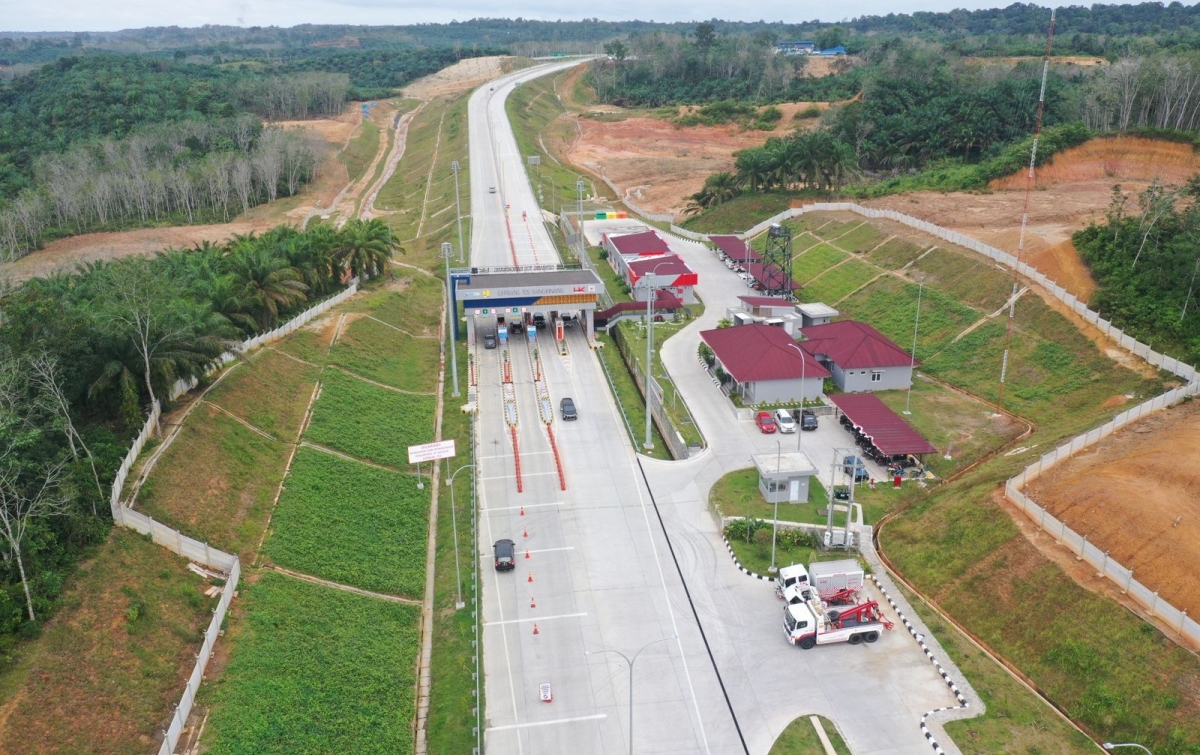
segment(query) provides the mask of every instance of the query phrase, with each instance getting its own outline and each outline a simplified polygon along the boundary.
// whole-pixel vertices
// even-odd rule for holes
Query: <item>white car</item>
[[[778,409],[775,413],[775,418],[776,424],[780,433],[795,433],[797,430],[797,424],[789,411],[782,409]]]
[[[489,193],[494,194],[496,193],[496,188],[495,186],[491,186],[490,188],[489,186]]]

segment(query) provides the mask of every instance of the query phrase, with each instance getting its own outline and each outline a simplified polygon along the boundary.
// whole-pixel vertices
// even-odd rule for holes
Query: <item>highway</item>
[[[637,465],[637,459],[599,364],[578,327],[567,329],[570,354],[560,356],[548,331],[534,331],[546,345],[540,352],[555,411],[562,396],[572,396],[578,405],[579,421],[543,423],[533,385],[535,369],[528,335],[515,335],[495,350],[476,349],[479,371],[478,435],[481,521],[479,551],[485,570],[482,595],[483,647],[486,694],[485,749],[491,754],[626,753],[628,745],[628,668],[619,655],[586,651],[615,650],[630,656],[654,641],[635,663],[634,746],[641,753],[734,753],[743,751]],[[471,264],[477,266],[558,264],[559,256],[545,228],[504,112],[504,99],[519,82],[579,63],[575,61],[520,71],[479,88],[469,100],[472,215]],[[504,413],[501,378],[507,355],[518,412],[517,455]],[[509,537],[518,545],[517,569],[502,574],[491,568],[493,541]],[[555,433],[566,490],[562,485],[550,437]],[[541,701],[541,684],[549,683],[553,702]],[[522,491],[517,491],[516,466],[519,455]]]
[[[745,287],[700,246],[680,250],[702,268],[700,292],[707,304],[705,316],[667,343],[669,369],[697,385],[684,393],[711,448],[687,462],[661,462],[638,457],[600,366],[578,326],[566,329],[569,354],[560,355],[548,330],[511,336],[489,351],[470,338],[478,369],[479,554],[484,570],[482,607],[486,753],[615,755],[629,751],[629,667],[615,651],[637,659],[634,676],[633,752],[642,753],[766,753],[781,730],[798,715],[817,713],[835,720],[855,755],[923,755],[932,749],[916,725],[925,711],[954,704],[954,697],[912,639],[901,629],[866,648],[843,645],[800,651],[784,641],[781,606],[769,584],[745,577],[732,565],[707,506],[707,490],[720,474],[747,466],[749,453],[775,451],[775,440],[738,423],[695,364],[695,330],[712,326]],[[505,115],[504,100],[519,83],[578,64],[572,60],[519,71],[482,86],[469,100],[473,267],[547,265],[559,263]],[[502,537],[517,543],[516,570],[500,573],[491,568],[493,542]],[[563,396],[575,399],[580,419],[566,423],[554,415]],[[505,418],[505,389],[519,416],[514,429]],[[534,383],[543,374],[549,401],[539,400]],[[836,425],[814,434],[836,444]],[[948,754],[959,750],[942,734],[937,740]],[[831,450],[811,451],[823,466]],[[541,700],[542,684],[549,684],[552,701]]]

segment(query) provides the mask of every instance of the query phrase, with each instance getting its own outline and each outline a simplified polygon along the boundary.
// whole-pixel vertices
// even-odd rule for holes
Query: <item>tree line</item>
[[[398,249],[387,227],[379,220],[350,222],[340,230],[320,224],[305,232],[282,226],[264,234],[235,237],[225,244],[204,244],[188,250],[168,249],[155,256],[80,265],[75,272],[34,279],[0,293],[0,552],[0,670],[11,662],[17,639],[31,637],[54,607],[73,562],[104,537],[110,524],[106,496],[130,441],[140,427],[152,401],[165,399],[176,379],[202,378],[218,357],[252,334],[277,326],[318,299],[340,289],[351,276],[378,274]]]
[[[309,117],[341,113],[349,85],[344,75],[301,73],[289,76],[187,64],[132,55],[94,55],[61,59],[0,86],[0,202],[32,184],[34,163],[40,154],[63,151],[76,142],[103,138],[121,139],[151,124],[233,117],[244,111],[272,119]]]
[[[1200,52],[1173,52],[1144,55],[1134,53],[1122,55],[1111,65],[1102,68],[1090,80],[1084,91],[1081,116],[1087,126],[1096,131],[1124,130],[1139,127],[1193,131],[1200,125]]]
[[[1200,307],[1197,302],[1197,278],[1200,268],[1200,176],[1181,188],[1156,182],[1134,198],[1116,186],[1103,224],[1094,223],[1073,235],[1073,242],[1098,284],[1089,304],[1107,319],[1140,340],[1193,364],[1200,360]]]
[[[251,206],[292,194],[313,177],[317,163],[316,148],[301,129],[263,128],[255,116],[243,115],[233,119],[179,122],[147,128],[123,140],[105,140],[76,144],[63,153],[41,155],[35,166],[35,189],[27,189],[0,210],[0,260],[14,260],[52,237],[158,222],[228,221],[230,215],[247,211]]]

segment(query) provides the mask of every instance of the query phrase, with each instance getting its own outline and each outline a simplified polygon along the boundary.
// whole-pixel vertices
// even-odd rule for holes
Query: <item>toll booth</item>
[[[563,340],[567,320],[578,320],[583,323],[585,336],[591,341],[594,330],[594,315],[603,283],[594,271],[577,267],[547,266],[529,266],[525,267],[456,269],[451,271],[453,307],[461,303],[467,319],[473,329],[494,327],[499,337],[505,337],[512,322],[519,322],[529,333],[548,329],[556,340]]]

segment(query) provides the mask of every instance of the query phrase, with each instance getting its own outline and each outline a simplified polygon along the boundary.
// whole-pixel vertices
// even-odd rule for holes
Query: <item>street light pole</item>
[[[801,401],[802,411],[800,420],[800,426],[797,430],[798,440],[797,451],[802,452],[803,430],[803,414],[806,398],[805,394],[806,376],[806,363],[807,361],[805,352],[797,345],[793,344],[789,344],[793,349],[794,347],[800,356],[801,360],[802,373],[801,378]]]
[[[679,639],[676,634],[656,640],[645,645],[635,653],[632,659],[619,651],[610,649],[603,649],[591,651],[585,651],[585,657],[592,655],[590,654],[612,653],[617,655],[624,659],[629,668],[629,755],[633,755],[633,670],[635,662],[642,652],[652,645],[669,640]]]
[[[456,585],[457,592],[456,611],[466,606],[462,599],[462,583],[459,554],[458,550],[459,546],[457,534],[454,485],[454,479],[458,473],[468,468],[474,469],[477,465],[471,464],[461,466],[448,478],[447,483],[451,489],[452,511],[452,525],[455,551]]]
[[[903,413],[906,415],[911,415],[910,406],[913,377],[912,373],[915,371],[915,353],[917,345],[917,340],[920,308],[923,289],[923,280],[919,284],[919,288],[916,312],[914,320],[914,331],[910,367],[910,384],[907,395],[905,409]]]
[[[778,490],[775,490],[774,511],[772,526],[772,539],[771,562],[768,573],[773,575],[777,573],[776,558],[776,540],[778,516]],[[777,440],[777,462],[776,475],[781,474],[781,441]]]
[[[657,269],[668,262],[662,262],[654,266],[645,277],[647,292],[647,353],[646,357],[647,361],[644,374],[646,405],[646,418],[644,448],[648,450],[653,450],[652,435],[652,408],[653,402],[652,379],[653,322],[652,307],[654,296],[654,287],[651,280],[656,274]]]
[[[452,281],[450,273],[449,262],[453,254],[453,246],[448,242],[443,242],[441,254],[445,264],[447,299],[447,340],[451,358],[453,381],[453,397],[460,397],[457,369],[456,348],[453,331],[456,308],[452,293]]]
[[[589,266],[586,261],[585,250],[585,241],[583,233],[583,194],[585,186],[584,180],[579,179],[576,185],[578,197],[578,223],[579,245],[580,249],[579,254],[579,258],[585,267]]]
[[[455,180],[456,207],[459,250],[459,264],[465,263],[462,223],[462,218],[459,187],[459,181],[460,163],[456,160],[451,162],[451,168],[454,174]]]
[[[1154,755],[1151,751],[1143,745],[1135,743],[1116,743],[1106,742],[1101,745],[1106,750],[1111,750],[1120,747],[1130,747],[1137,748],[1142,750],[1150,755]]]

